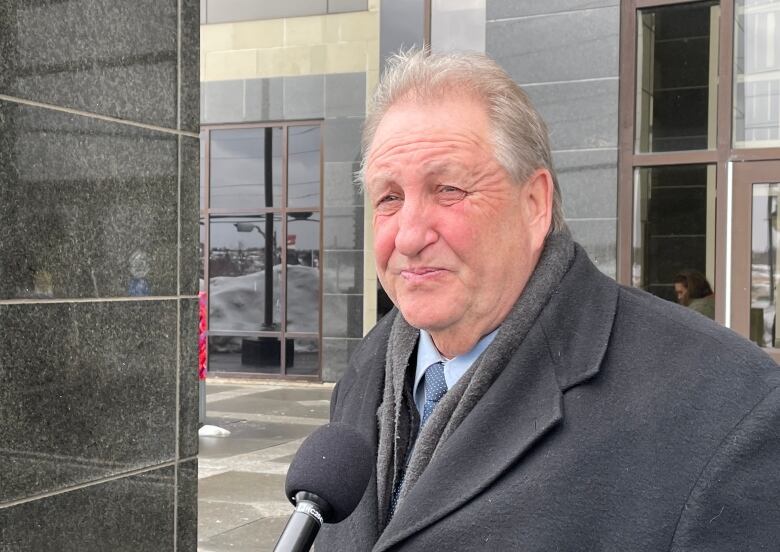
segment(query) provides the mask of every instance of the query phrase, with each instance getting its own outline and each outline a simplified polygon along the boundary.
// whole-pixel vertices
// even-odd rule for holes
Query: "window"
[[[667,6],[640,10],[637,23],[637,97],[636,152],[651,152],[711,149],[715,147],[718,36],[717,27],[719,8],[715,2]]]
[[[735,148],[780,147],[780,2],[772,0],[738,0],[735,7],[734,70],[733,140]]]
[[[203,134],[207,162],[203,179],[206,184],[202,198],[202,230],[208,254],[204,271],[209,308],[208,314],[209,371],[213,373],[233,373],[312,378],[320,378],[321,324],[321,205],[322,185],[321,126],[318,121],[291,124],[206,127]]]
[[[712,278],[714,269],[715,167],[711,165],[691,164],[635,168],[634,216],[633,285],[671,301],[676,301],[673,282],[676,275],[685,270],[695,270]]]
[[[780,345],[776,325],[776,296],[780,287],[780,263],[777,256],[780,147],[780,0],[627,0],[621,3],[621,48],[627,55],[621,65],[621,102],[618,259],[618,279],[673,301],[673,275],[687,269],[703,273],[714,291],[715,318],[767,349],[768,353],[780,362]]]
[[[635,92],[632,113],[634,124],[632,150],[624,152],[622,160],[630,166],[625,174],[631,179],[622,188],[631,196],[631,212],[621,214],[631,220],[630,283],[671,301],[676,300],[673,281],[678,273],[688,270],[700,272],[714,285],[715,271],[716,164],[701,156],[714,156],[717,125],[719,26],[720,7],[717,2],[709,1],[657,6],[635,10]]]

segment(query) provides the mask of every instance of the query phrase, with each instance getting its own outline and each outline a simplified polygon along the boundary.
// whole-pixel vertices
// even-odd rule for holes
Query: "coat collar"
[[[601,273],[592,263],[581,246],[577,245],[575,261],[563,280],[559,289],[540,317],[540,324],[547,339],[550,357],[554,365],[560,389],[564,391],[596,375],[606,352],[611,334],[617,307],[619,288],[615,281]]]
[[[373,548],[374,552],[383,552],[436,522],[470,501],[499,477],[563,419],[563,392],[597,374],[610,336],[617,303],[618,286],[594,267],[581,247],[577,246],[575,260],[555,293],[524,341],[498,378],[432,460],[403,502]],[[369,347],[361,347],[365,354],[357,353],[353,363],[354,370],[344,392],[360,396],[349,398],[350,409],[342,411],[341,420],[354,424],[377,446],[376,412],[381,400],[383,384],[383,362],[392,316],[388,315],[375,329]],[[372,480],[358,508],[345,522],[349,525],[347,531],[363,543],[375,541],[377,537],[376,480]]]

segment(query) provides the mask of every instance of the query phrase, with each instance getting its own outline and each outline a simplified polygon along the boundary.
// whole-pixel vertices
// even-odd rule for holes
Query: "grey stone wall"
[[[0,0],[0,439],[0,549],[4,551],[196,550],[197,497],[197,364],[199,4],[198,0],[71,0]]]
[[[366,73],[346,73],[341,74],[315,75],[203,82],[201,94],[203,124],[286,121],[309,119],[323,119],[323,267],[324,271],[322,376],[324,381],[336,381],[345,371],[349,355],[363,335],[363,195],[353,183],[352,174],[360,165],[360,133],[365,114]]]
[[[486,53],[498,61],[526,91],[547,122],[550,132],[554,158],[563,195],[566,218],[574,236],[585,248],[602,271],[614,277],[616,271],[617,194],[619,0],[552,0],[545,2],[533,0],[487,0]]]

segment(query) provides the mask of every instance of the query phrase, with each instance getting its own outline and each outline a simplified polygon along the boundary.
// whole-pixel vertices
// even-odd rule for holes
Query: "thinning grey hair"
[[[355,177],[360,185],[364,184],[365,165],[375,133],[383,117],[396,102],[408,99],[424,101],[456,96],[469,95],[485,103],[492,130],[493,154],[498,162],[518,185],[524,184],[536,169],[546,169],[551,173],[554,186],[551,231],[569,233],[564,217],[560,189],[552,162],[547,127],[527,95],[495,61],[480,53],[431,53],[426,49],[413,49],[395,54],[386,61],[386,67],[375,93],[363,128],[361,168]]]

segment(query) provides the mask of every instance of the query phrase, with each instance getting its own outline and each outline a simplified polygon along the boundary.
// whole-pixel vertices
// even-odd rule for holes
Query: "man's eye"
[[[446,200],[451,201],[457,201],[464,198],[466,196],[466,192],[459,188],[452,186],[446,185],[442,185],[439,189],[440,196]]]
[[[387,207],[392,205],[396,202],[400,200],[400,196],[392,194],[388,194],[380,198],[376,203],[376,207]]]

